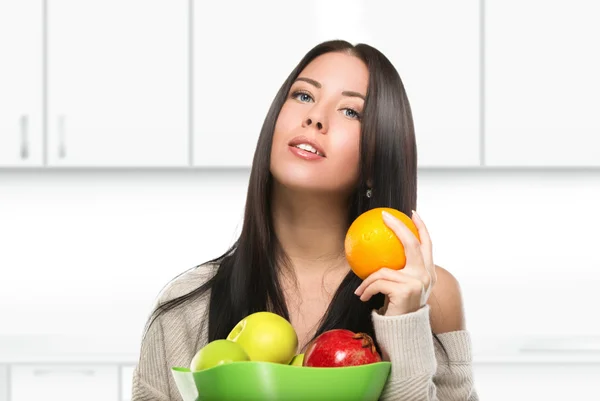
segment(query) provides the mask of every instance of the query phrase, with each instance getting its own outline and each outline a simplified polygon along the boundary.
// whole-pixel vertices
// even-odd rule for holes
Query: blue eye
[[[295,92],[292,94],[292,98],[300,100],[302,102],[308,102],[312,100],[312,97],[308,94],[304,92]],[[297,97],[300,96],[300,98]]]
[[[351,118],[355,119],[360,120],[361,117],[359,113],[356,111],[350,108],[344,108],[345,111],[350,112],[350,115],[349,113],[345,113],[345,115]]]

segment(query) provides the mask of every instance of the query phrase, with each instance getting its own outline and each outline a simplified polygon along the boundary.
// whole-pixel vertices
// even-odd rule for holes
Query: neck
[[[344,251],[344,243],[347,227],[347,200],[340,195],[314,192],[300,192],[292,190],[274,182],[271,202],[272,206],[273,221],[275,233],[297,277],[316,274],[321,275],[325,270],[333,268],[347,268]]]

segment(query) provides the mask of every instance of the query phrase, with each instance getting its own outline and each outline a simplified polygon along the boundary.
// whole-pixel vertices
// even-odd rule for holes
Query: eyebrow
[[[319,82],[310,78],[304,77],[299,77],[295,80],[298,81],[304,81],[311,84],[316,87],[320,89],[322,86]],[[365,101],[365,96],[360,93],[353,91],[344,91],[343,90],[342,95],[352,97],[358,97]]]
[[[365,96],[357,92],[351,91],[344,91],[343,90],[342,95],[352,97],[358,97],[365,101]]]

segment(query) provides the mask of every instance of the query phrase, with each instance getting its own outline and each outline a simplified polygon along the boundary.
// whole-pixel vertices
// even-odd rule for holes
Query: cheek
[[[282,107],[279,114],[275,125],[274,136],[274,141],[286,135],[291,130],[293,123],[293,107],[290,107],[289,102],[286,102]]]
[[[344,163],[353,163],[349,165],[357,165],[360,157],[359,149],[360,147],[360,132],[354,132],[350,134],[352,135],[347,135],[339,139],[339,142],[337,148],[340,149],[341,161]]]
[[[335,171],[345,177],[345,181],[355,181],[358,176],[360,156],[360,132],[356,132],[339,138],[336,142],[335,150],[339,157],[336,157],[336,166]]]
[[[278,116],[274,129],[271,147],[270,166],[272,172],[280,166],[284,162],[285,156],[284,152],[287,152],[287,142],[289,142],[289,138],[290,132],[293,132],[293,126],[294,116],[293,109],[287,101],[282,107]]]

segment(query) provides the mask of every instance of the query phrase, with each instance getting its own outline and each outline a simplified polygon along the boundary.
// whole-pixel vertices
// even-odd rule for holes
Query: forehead
[[[311,78],[318,81],[322,86],[322,90],[326,90],[343,91],[341,90],[355,91],[366,95],[369,73],[367,68],[363,61],[354,56],[342,53],[326,53],[312,60],[302,71],[299,76]]]

